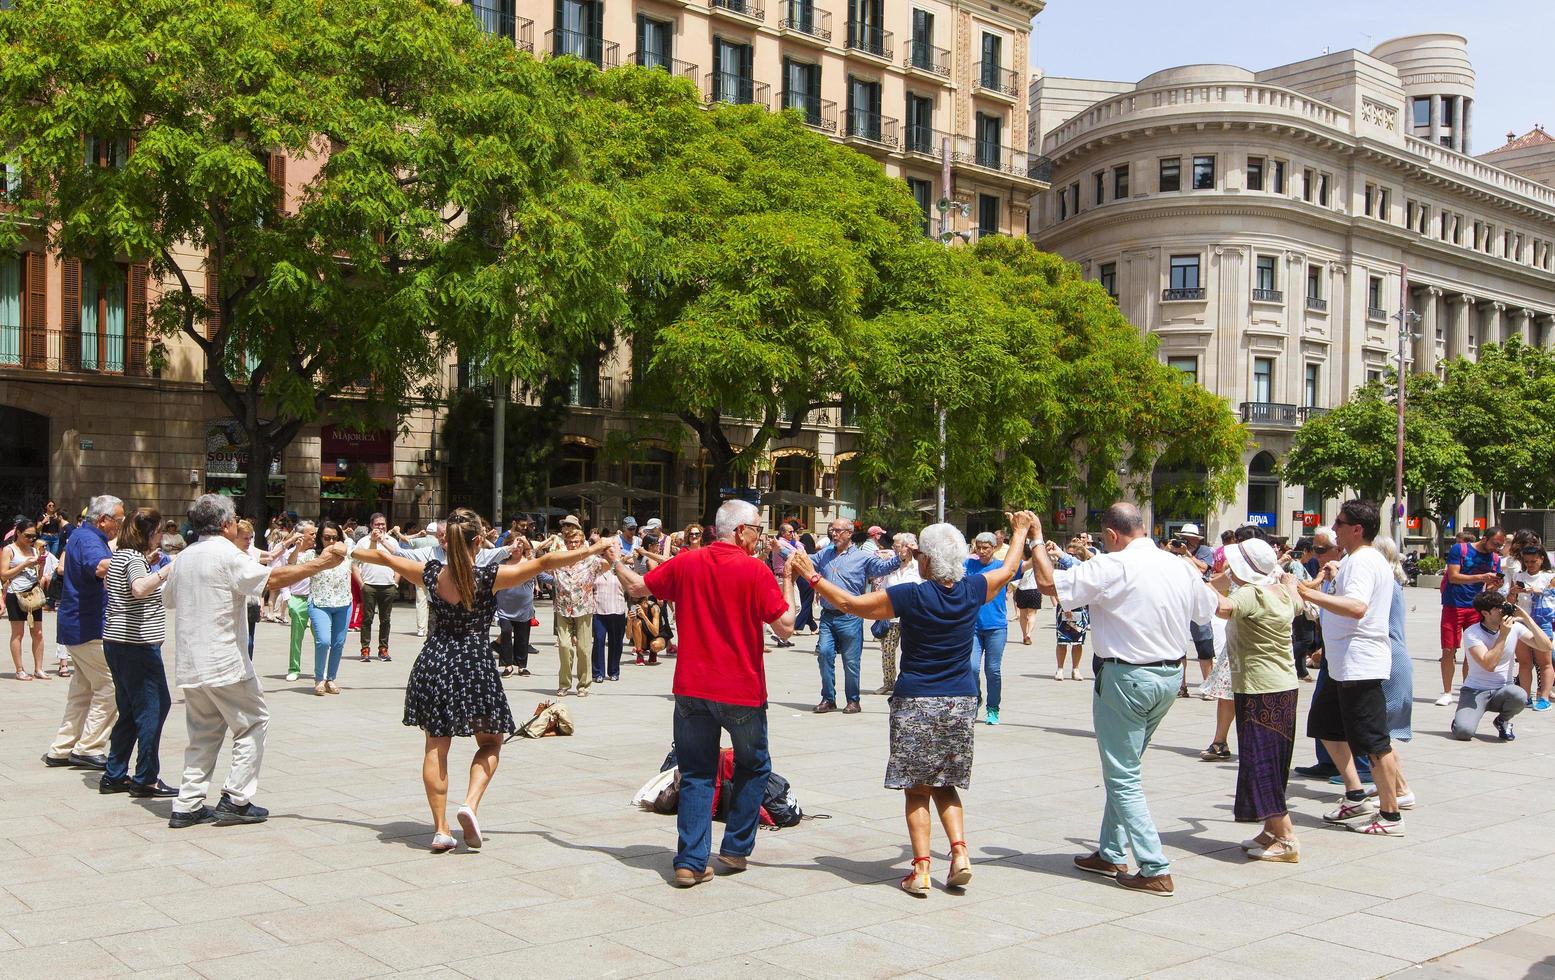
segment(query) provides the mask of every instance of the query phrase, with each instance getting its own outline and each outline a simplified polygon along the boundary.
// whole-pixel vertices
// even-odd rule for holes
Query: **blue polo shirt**
[[[979,631],[1008,629],[1007,593],[1008,585],[998,590],[994,597],[982,605],[977,616],[976,627]],[[965,568],[968,576],[974,575],[983,576],[989,572],[1002,566],[1003,560],[991,560],[986,564],[979,562],[974,556],[966,559]]]
[[[103,636],[106,601],[105,581],[96,575],[98,563],[113,556],[106,537],[94,524],[84,523],[70,537],[61,560],[62,592],[57,615],[57,642],[69,646],[101,640]]]
[[[1446,561],[1448,565],[1458,564],[1460,573],[1468,575],[1500,571],[1500,556],[1494,552],[1481,552],[1473,543],[1457,543],[1450,549]],[[1484,583],[1446,583],[1442,590],[1442,605],[1447,607],[1464,608],[1472,607],[1474,600],[1485,588]]]

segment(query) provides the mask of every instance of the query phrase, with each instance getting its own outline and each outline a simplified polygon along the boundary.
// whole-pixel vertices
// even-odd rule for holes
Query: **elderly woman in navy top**
[[[896,585],[882,591],[855,596],[816,574],[809,558],[800,552],[789,558],[796,575],[802,575],[820,595],[844,614],[877,620],[900,618],[901,664],[890,702],[890,755],[884,786],[905,791],[906,818],[914,855],[912,872],[900,882],[904,890],[923,897],[930,889],[931,800],[951,841],[951,867],[946,886],[963,888],[971,879],[970,858],[963,836],[963,811],[957,788],[969,788],[978,690],[970,659],[980,608],[1008,585],[1018,571],[1026,537],[1036,518],[1028,511],[1012,515],[1014,533],[1003,564],[980,573],[967,571],[968,545],[960,531],[949,524],[934,524],[921,531],[915,552],[923,582]]]

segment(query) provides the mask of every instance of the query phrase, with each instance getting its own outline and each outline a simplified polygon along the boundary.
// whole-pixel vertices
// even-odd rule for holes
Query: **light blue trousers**
[[[1181,678],[1181,666],[1144,667],[1108,660],[1099,676],[1093,701],[1093,718],[1106,795],[1106,803],[1099,836],[1099,854],[1104,861],[1125,864],[1130,849],[1143,876],[1165,875],[1170,870],[1141,786],[1141,755],[1174,702]]]

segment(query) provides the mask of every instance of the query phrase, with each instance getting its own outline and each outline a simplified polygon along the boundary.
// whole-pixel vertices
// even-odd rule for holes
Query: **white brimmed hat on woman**
[[[1227,545],[1224,552],[1231,574],[1242,584],[1269,586],[1277,582],[1281,571],[1277,554],[1271,545],[1259,538],[1251,538],[1244,541]]]

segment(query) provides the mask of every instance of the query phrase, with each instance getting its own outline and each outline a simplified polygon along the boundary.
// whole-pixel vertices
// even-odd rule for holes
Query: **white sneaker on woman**
[[[475,813],[468,805],[461,805],[456,814],[456,819],[461,827],[465,844],[468,849],[477,850],[481,848],[483,842]]]
[[[1448,692],[1443,694],[1434,701],[1435,705],[1440,707],[1443,706],[1448,706],[1452,704],[1454,700],[1452,693]]]
[[[1052,678],[1056,681],[1060,681],[1064,680],[1064,673],[1061,668],[1055,672]]]

